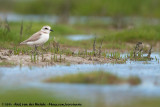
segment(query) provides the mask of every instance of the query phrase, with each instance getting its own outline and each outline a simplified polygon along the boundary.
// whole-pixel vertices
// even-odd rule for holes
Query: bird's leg
[[[37,54],[37,46],[35,44],[35,49],[34,53]]]
[[[37,48],[36,44],[35,47],[35,53],[37,49]]]

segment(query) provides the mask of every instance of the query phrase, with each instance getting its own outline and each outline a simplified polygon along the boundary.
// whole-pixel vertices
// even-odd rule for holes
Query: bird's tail
[[[28,43],[25,42],[21,42],[20,45],[24,45]]]

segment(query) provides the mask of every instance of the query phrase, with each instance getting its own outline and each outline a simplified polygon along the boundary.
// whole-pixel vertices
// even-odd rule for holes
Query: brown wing
[[[27,44],[25,43],[35,41],[39,39],[41,35],[41,32],[40,31],[36,33],[31,36],[31,37],[24,41],[19,44]]]

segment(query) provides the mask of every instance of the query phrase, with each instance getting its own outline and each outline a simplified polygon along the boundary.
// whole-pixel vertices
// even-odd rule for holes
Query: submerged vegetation
[[[77,84],[75,83],[82,84],[120,84],[127,83],[133,85],[137,85],[141,83],[141,80],[137,77],[130,77],[126,79],[127,78],[123,79],[125,78],[121,78],[113,74],[108,73],[103,71],[92,71],[94,72],[85,73],[71,74],[63,76],[53,77],[45,80],[44,82],[51,83],[73,83]]]
[[[22,89],[24,88],[18,88],[20,89],[16,89],[12,90],[11,89],[3,90],[5,89],[0,89],[0,100],[1,106],[11,106],[15,107],[20,106],[39,106],[37,107],[44,106],[48,107],[51,106],[62,106],[62,104],[66,106],[69,104],[73,104],[72,106],[74,107],[73,101],[76,104],[80,104],[82,105],[82,103],[80,103],[80,101],[74,99],[70,100],[71,99],[67,100],[66,99],[61,97],[62,98],[57,98],[58,94],[57,94],[53,92],[52,93],[51,95],[50,93],[40,89],[34,88],[28,88]]]
[[[148,98],[144,97],[146,98],[137,98],[129,103],[127,104],[125,103],[121,105],[112,106],[115,107],[159,107],[160,103],[160,98],[158,97]]]
[[[5,66],[9,67],[17,65],[12,62],[9,62],[3,61],[1,62],[0,63],[0,67],[3,66],[7,67]]]
[[[35,88],[31,88],[23,89],[19,88],[21,89],[7,90],[0,89],[0,102],[2,107],[5,106],[14,106],[12,107],[21,106],[47,106],[45,107],[54,106],[60,106],[62,105],[76,107],[78,106],[73,104],[79,104],[79,106],[86,107],[92,106],[94,104],[88,103],[88,99],[80,99],[73,97],[66,97],[68,98],[63,97],[58,94],[53,92],[53,89],[52,92],[46,92],[42,90]],[[157,98],[143,98],[139,97],[141,98],[137,98],[133,101],[130,101],[127,103],[124,101],[119,104],[114,103],[110,104],[105,103],[101,102],[105,99],[101,99],[94,102],[95,106],[96,107],[100,107],[98,106],[105,107],[107,106],[112,107],[159,107],[160,103],[159,97]],[[71,105],[72,104],[74,105]]]
[[[38,102],[36,103],[41,103],[42,101],[49,102],[47,103],[52,102],[52,100],[53,100],[51,96],[47,95],[47,92],[44,92],[38,89],[26,90],[28,89],[10,90],[3,91],[3,89],[0,89],[1,90],[0,95],[0,103],[7,103],[9,100],[9,103],[17,103],[15,102],[19,103],[17,102],[22,103],[33,103]],[[32,101],[36,101],[34,102]]]

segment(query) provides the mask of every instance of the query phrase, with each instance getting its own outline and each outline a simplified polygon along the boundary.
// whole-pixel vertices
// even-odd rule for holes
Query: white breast
[[[47,42],[49,38],[49,34],[42,34],[39,40],[31,42],[26,43],[29,45],[41,45]]]

